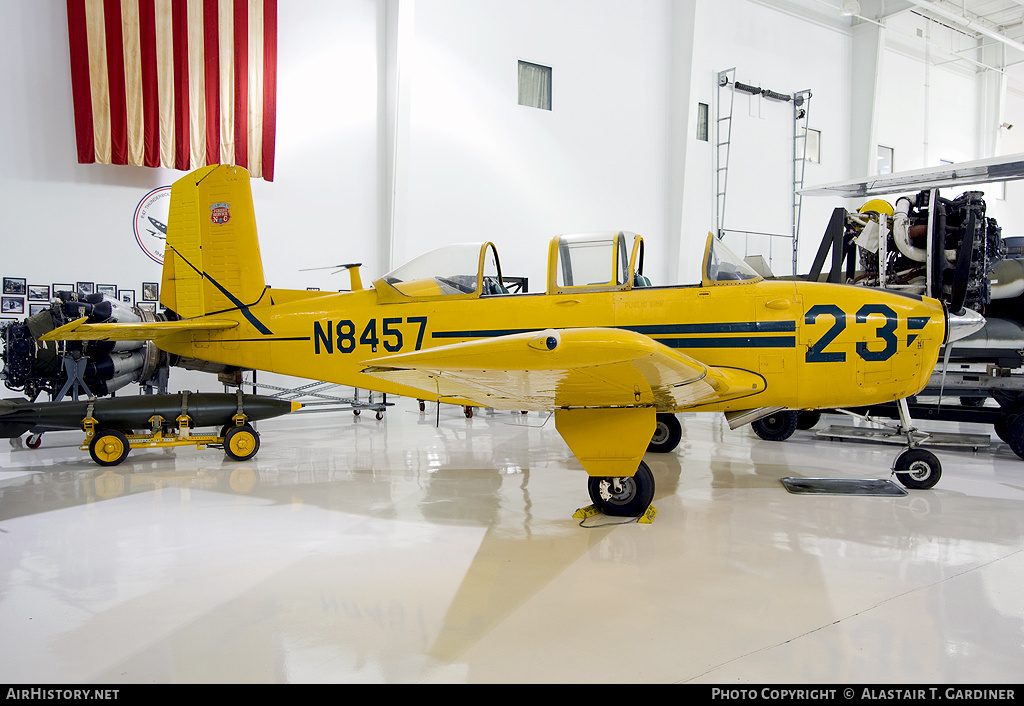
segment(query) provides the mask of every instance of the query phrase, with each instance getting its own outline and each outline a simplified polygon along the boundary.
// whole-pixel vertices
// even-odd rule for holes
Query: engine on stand
[[[0,358],[4,363],[0,378],[9,389],[22,392],[32,402],[45,392],[53,402],[59,400],[69,393],[76,400],[80,390],[93,397],[107,396],[134,382],[166,393],[168,356],[151,341],[85,342],[42,343],[37,339],[45,333],[85,316],[89,323],[134,323],[158,320],[160,315],[132,306],[103,294],[91,294],[80,300],[75,292],[58,292],[48,308],[21,321],[9,322],[0,329]]]
[[[868,202],[855,212],[836,208],[807,279],[824,279],[929,296],[942,300],[951,313],[968,308],[984,315],[987,324],[979,331],[945,348],[930,383],[909,406],[914,418],[991,424],[997,436],[1011,447],[1015,454],[1024,459],[1024,245],[1024,238],[1004,238],[996,220],[987,216],[983,191],[966,191],[953,200],[940,197],[937,188],[898,198],[893,205],[879,198]],[[896,406],[891,404],[866,410],[870,415],[895,417]],[[823,273],[830,248],[832,252],[832,271]],[[949,402],[948,397],[959,398],[959,405]]]
[[[936,191],[921,191],[915,197],[901,196],[893,206],[881,200],[870,201],[854,214],[847,214],[847,240],[859,246],[860,273],[854,278],[854,283],[930,296],[947,302],[955,309],[964,306],[983,314],[993,298],[990,277],[997,264],[1007,255],[1001,236],[1001,229],[995,219],[987,217],[984,195],[981,191],[968,191],[952,200],[941,198]]]

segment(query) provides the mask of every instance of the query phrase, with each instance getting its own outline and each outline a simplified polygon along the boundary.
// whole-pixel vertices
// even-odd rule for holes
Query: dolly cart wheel
[[[103,466],[112,466],[120,464],[128,455],[130,447],[127,437],[121,431],[109,429],[102,429],[96,433],[89,446],[90,455],[97,464]]]
[[[227,456],[233,460],[242,461],[252,458],[258,451],[260,444],[259,435],[251,425],[233,426],[224,436],[223,448]]]

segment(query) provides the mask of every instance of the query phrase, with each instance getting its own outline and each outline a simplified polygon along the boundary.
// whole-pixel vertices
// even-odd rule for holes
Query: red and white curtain
[[[245,167],[251,175],[273,180],[275,143],[277,60],[277,0],[67,0],[72,84],[79,162],[162,167],[189,170],[211,164],[229,164]]]

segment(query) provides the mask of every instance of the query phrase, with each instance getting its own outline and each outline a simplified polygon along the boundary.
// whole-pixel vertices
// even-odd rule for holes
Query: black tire
[[[1006,414],[993,423],[993,431],[1002,442],[1008,443],[1009,434],[1008,433],[1009,423],[1014,419]]]
[[[588,491],[595,506],[605,514],[611,516],[638,517],[646,511],[653,499],[655,488],[654,478],[648,466],[641,461],[633,477],[589,477],[588,482]]]
[[[226,455],[233,460],[242,461],[250,459],[258,452],[260,444],[259,435],[251,425],[246,424],[242,426],[231,427],[225,435],[223,445]]]
[[[1004,440],[1018,457],[1024,459],[1024,415],[1017,415],[1010,420],[1006,427],[1006,436]]]
[[[96,463],[101,466],[114,466],[120,464],[127,456],[130,450],[130,445],[125,434],[117,430],[101,429],[95,435],[90,443],[89,450],[91,456]]]
[[[898,480],[906,487],[910,489],[930,489],[937,484],[941,476],[941,465],[937,457],[929,451],[919,448],[905,450],[896,458],[895,471]]]
[[[797,429],[805,431],[813,428],[820,420],[821,416],[821,412],[816,410],[811,410],[807,411],[801,411],[797,413]]]
[[[651,452],[666,453],[673,451],[678,445],[682,436],[682,426],[674,414],[666,413],[658,413],[656,417],[656,429],[647,450]]]
[[[789,438],[795,431],[797,427],[797,412],[784,410],[751,422],[751,427],[757,436],[765,440],[774,441],[783,441]]]

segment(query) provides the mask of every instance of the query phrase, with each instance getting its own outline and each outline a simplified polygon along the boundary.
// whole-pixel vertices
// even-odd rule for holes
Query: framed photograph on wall
[[[53,283],[51,286],[51,292],[56,296],[58,292],[70,292],[72,293],[77,291],[75,285],[68,283]]]
[[[3,277],[3,294],[8,295],[17,295],[24,296],[26,293],[26,278]]]
[[[118,299],[122,302],[134,307],[136,301],[136,293],[134,289],[122,289],[118,291]]]
[[[3,296],[0,300],[0,312],[7,314],[19,314],[24,313],[24,300],[22,297],[8,296]]]
[[[50,286],[46,285],[28,285],[28,299],[31,301],[49,301]]]
[[[42,303],[29,303],[29,315],[32,316],[48,309],[50,305]]]
[[[94,293],[95,287],[93,282],[84,282],[80,281],[76,283],[76,290],[79,296],[84,298],[86,296]]]
[[[142,285],[142,300],[156,302],[159,298],[159,283],[151,282],[144,282]]]
[[[137,309],[144,310],[149,312],[156,313],[156,302],[141,302],[137,304]]]
[[[117,286],[112,284],[98,284],[96,287],[96,293],[104,294],[112,298],[117,298]]]

